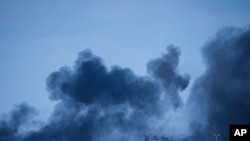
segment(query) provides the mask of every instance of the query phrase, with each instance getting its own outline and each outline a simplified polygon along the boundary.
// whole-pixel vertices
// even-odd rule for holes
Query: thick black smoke
[[[22,135],[25,131],[26,125],[28,124],[31,126],[33,126],[30,122],[29,120],[33,118],[37,113],[34,108],[33,108],[29,106],[25,103],[21,103],[21,104],[15,106],[15,108],[7,115],[2,115],[0,119],[0,141],[10,141],[19,140],[22,136]]]
[[[202,51],[205,61],[207,67],[206,71],[204,75],[198,79],[193,87],[193,91],[190,102],[198,104],[196,106],[202,108],[197,111],[202,111],[205,117],[202,119],[207,121],[205,128],[199,127],[199,125],[196,126],[197,133],[195,134],[196,140],[203,138],[203,140],[212,140],[214,134],[220,134],[219,141],[229,141],[229,124],[250,124],[250,28],[242,29],[230,27],[231,28],[226,28],[218,32],[215,37],[206,43]]]
[[[105,67],[102,59],[92,54],[90,50],[86,50],[80,53],[73,68],[63,67],[60,70],[53,73],[47,78],[47,87],[50,94],[50,99],[59,101],[48,123],[38,130],[28,132],[25,136],[19,137],[23,141],[42,141],[55,139],[57,141],[69,141],[73,140],[84,141],[106,141],[110,140],[123,141],[128,141],[143,140],[143,134],[156,134],[154,130],[158,128],[151,120],[160,119],[167,109],[175,109],[179,107],[182,103],[178,93],[186,88],[189,81],[189,77],[180,75],[177,69],[179,61],[179,57],[180,53],[178,48],[171,45],[167,49],[167,53],[163,54],[161,58],[154,59],[149,62],[147,68],[150,75],[142,77],[136,75],[129,69],[116,66],[109,68]],[[7,140],[13,140],[18,129],[14,129],[5,125],[1,133],[1,137]],[[19,124],[14,127],[19,128]],[[166,109],[162,109],[163,105]],[[7,124],[7,120],[3,125]],[[11,119],[12,123],[15,120]]]
[[[107,141],[111,140],[118,141],[135,141],[143,140],[144,134],[149,135],[154,135],[175,136],[175,139],[181,141],[198,141],[202,140],[207,141],[214,140],[213,134],[220,134],[219,141],[228,141],[228,132],[229,124],[250,124],[250,29],[227,28],[218,32],[210,41],[205,44],[202,51],[205,62],[207,68],[203,75],[195,81],[190,94],[189,100],[185,104],[180,97],[178,93],[187,87],[189,82],[189,76],[179,74],[178,69],[180,52],[178,48],[171,45],[167,48],[167,53],[163,54],[160,58],[150,60],[147,66],[148,76],[137,76],[129,69],[116,66],[109,68],[105,67],[102,59],[92,54],[90,50],[86,50],[80,53],[73,68],[63,67],[59,70],[51,74],[47,79],[47,87],[50,94],[50,99],[58,102],[48,122],[41,125],[39,129],[25,129],[30,126],[34,126],[33,117],[36,113],[34,109],[24,104],[19,105],[7,115],[1,117],[0,124],[0,141],[46,141],[44,140],[67,141],[75,140],[82,141]]]
[[[179,62],[180,51],[172,45],[171,44],[168,48],[169,52],[172,52],[168,54],[163,54],[162,57],[154,60],[151,60],[148,64],[148,71],[151,76],[157,80],[160,81],[161,85],[164,90],[165,93],[168,93],[166,99],[169,100],[169,104],[173,104],[174,107],[179,107],[182,101],[181,100],[178,94],[179,90],[183,90],[187,87],[189,80],[189,76],[187,75],[181,75],[176,72]]]

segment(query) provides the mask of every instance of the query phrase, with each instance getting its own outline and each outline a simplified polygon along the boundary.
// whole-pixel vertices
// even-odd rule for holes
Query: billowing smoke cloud
[[[29,106],[25,103],[21,103],[21,104],[15,106],[13,110],[7,115],[2,115],[0,119],[0,140],[3,141],[10,141],[19,140],[22,135],[25,131],[25,129],[27,126],[28,125],[32,126],[36,123],[32,124],[29,124],[32,122],[28,121],[33,118],[37,113],[35,109]]]
[[[204,114],[203,120],[207,121],[205,128],[198,126],[200,125],[195,126],[197,131],[195,135],[198,141],[202,136],[203,140],[212,140],[214,134],[220,134],[219,141],[229,141],[229,124],[250,124],[250,52],[250,29],[242,29],[230,27],[231,28],[226,28],[218,32],[215,37],[206,43],[202,51],[207,68],[205,74],[198,79],[193,87],[193,91],[192,95],[190,99],[190,103],[194,104],[195,103],[197,107],[200,107],[199,111]]]
[[[77,140],[82,141],[86,140],[91,141],[105,141],[112,140],[127,141],[142,140],[145,133],[153,135],[157,134],[153,129],[159,128],[151,121],[159,118],[169,109],[177,109],[182,103],[178,93],[187,87],[190,78],[186,75],[183,76],[179,74],[177,69],[179,61],[179,57],[180,53],[178,48],[171,45],[167,48],[167,53],[156,59],[151,60],[148,64],[147,68],[150,75],[142,77],[136,75],[129,69],[116,66],[109,68],[105,67],[102,59],[94,55],[90,50],[86,50],[80,53],[73,68],[63,67],[60,70],[53,73],[47,78],[47,88],[50,94],[50,99],[59,101],[48,123],[36,131],[31,131],[21,138],[24,141],[42,141],[54,139],[60,141],[64,141]],[[13,136],[17,129],[8,129],[2,133],[2,137],[9,136]],[[167,109],[162,109],[163,105]],[[17,124],[16,128],[20,127]]]
[[[189,81],[189,77],[188,75],[184,75],[184,76],[177,73],[177,67],[179,63],[179,61],[180,51],[172,45],[171,44],[168,48],[169,52],[172,52],[168,54],[163,54],[162,57],[154,60],[151,60],[148,64],[148,71],[151,76],[160,82],[164,92],[167,93],[167,98],[165,99],[169,100],[169,104],[175,104],[172,106],[176,107],[179,107],[182,101],[181,100],[178,94],[179,90],[184,90],[187,86]]]
[[[220,134],[219,141],[228,141],[228,132],[229,124],[250,124],[250,56],[250,29],[226,28],[216,33],[218,34],[205,44],[202,51],[205,62],[207,68],[203,75],[195,81],[190,92],[190,97],[186,103],[183,102],[179,93],[187,87],[190,79],[188,75],[183,75],[178,72],[178,68],[180,52],[178,48],[172,45],[168,46],[167,52],[160,57],[149,61],[147,65],[148,76],[136,76],[131,69],[114,66],[108,69],[101,58],[92,54],[91,50],[86,50],[80,53],[73,68],[63,67],[59,70],[49,75],[47,79],[47,88],[50,95],[50,99],[58,102],[48,122],[40,125],[39,129],[33,129],[27,130],[25,127],[34,126],[36,122],[31,122],[36,113],[34,109],[25,104],[21,104],[7,115],[3,116],[0,121],[0,141],[46,141],[44,140],[66,141],[76,140],[81,141],[107,141],[111,140],[118,141],[135,141],[143,140],[143,135],[152,135],[164,136],[171,137],[175,136],[175,140],[184,141],[197,141],[202,140],[207,141],[214,140],[213,134]]]

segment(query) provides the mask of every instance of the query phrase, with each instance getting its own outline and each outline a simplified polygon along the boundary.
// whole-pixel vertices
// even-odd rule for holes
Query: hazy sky
[[[48,94],[46,88],[45,80],[50,73],[57,70],[62,66],[71,66],[76,58],[78,53],[83,50],[88,48],[92,50],[94,54],[102,57],[107,65],[118,65],[131,68],[137,74],[142,75],[146,75],[146,64],[148,60],[159,56],[164,52],[167,45],[172,44],[179,46],[182,52],[181,58],[180,71],[191,75],[192,80],[200,74],[204,70],[200,53],[200,49],[205,41],[219,29],[226,26],[238,26],[243,27],[250,23],[250,1],[246,0],[213,0],[208,1],[202,0],[198,1],[192,0],[185,1],[177,0],[127,0],[120,1],[116,0],[100,1],[95,0],[89,1],[85,0],[36,0],[0,0],[0,62],[1,66],[0,73],[0,113],[9,111],[13,105],[25,101],[36,108],[41,111],[42,117],[48,115],[54,105],[48,98]]]

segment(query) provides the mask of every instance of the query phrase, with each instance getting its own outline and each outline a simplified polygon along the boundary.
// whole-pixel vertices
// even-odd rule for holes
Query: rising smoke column
[[[205,116],[202,119],[207,121],[205,129],[198,124],[194,124],[196,128],[196,133],[191,140],[214,140],[213,133],[220,134],[219,141],[229,141],[229,124],[250,124],[250,28],[245,28],[243,29],[231,27],[219,31],[216,35],[205,44],[202,50],[203,55],[207,69],[204,74],[198,79],[196,81],[193,87],[193,92],[189,102],[199,108],[195,108]]]
[[[145,77],[137,76],[128,68],[122,68],[118,66],[114,66],[110,68],[105,67],[102,59],[92,54],[91,50],[86,50],[80,53],[73,68],[63,67],[60,70],[53,73],[47,78],[47,87],[50,94],[50,100],[60,101],[56,106],[48,124],[43,127],[38,131],[30,132],[22,141],[41,141],[54,139],[60,141],[68,141],[75,140],[82,141],[86,140],[93,141],[106,141],[110,140],[123,141],[131,141],[142,140],[145,133],[154,134],[158,134],[153,130],[158,128],[150,120],[160,118],[163,113],[172,108],[177,109],[182,103],[178,93],[186,88],[190,78],[186,75],[183,76],[179,74],[177,69],[179,61],[179,57],[180,53],[178,48],[171,45],[167,49],[167,53],[163,54],[162,57],[152,60],[148,63],[147,68],[150,75]],[[162,104],[167,105],[167,109],[162,109]]]

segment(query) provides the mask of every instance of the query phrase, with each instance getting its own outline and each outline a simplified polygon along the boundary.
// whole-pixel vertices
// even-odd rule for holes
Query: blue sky
[[[181,62],[179,67],[181,72],[190,74],[192,79],[200,75],[204,69],[201,58],[200,49],[205,41],[215,34],[217,30],[226,26],[238,26],[242,27],[247,26],[250,22],[250,1],[244,0],[199,1],[191,0],[187,1],[175,0],[162,0],[154,1],[150,0],[126,1],[111,0],[105,1],[56,0],[52,1],[16,0],[0,0],[0,62],[1,66],[0,73],[0,113],[9,111],[13,105],[25,101],[36,108],[41,111],[42,117],[46,117],[52,110],[54,104],[48,98],[48,94],[46,90],[45,79],[50,73],[57,70],[62,66],[72,66],[73,63],[77,56],[78,52],[89,48],[97,55],[102,57],[107,65],[118,65],[131,68],[137,75],[145,75],[147,70],[145,66],[149,59],[160,56],[165,50],[167,44],[173,44],[180,47],[182,51]]]

